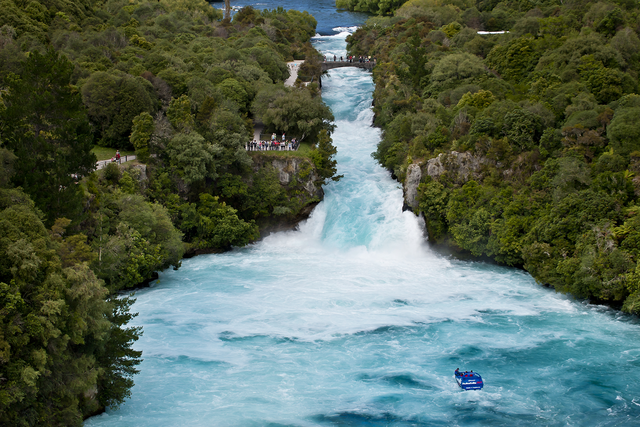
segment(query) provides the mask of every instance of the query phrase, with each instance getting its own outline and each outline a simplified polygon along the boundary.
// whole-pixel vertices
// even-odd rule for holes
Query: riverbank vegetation
[[[182,255],[225,250],[256,240],[263,224],[294,221],[321,199],[321,182],[332,177],[331,113],[321,100],[314,85],[285,88],[283,82],[289,75],[286,61],[318,55],[309,42],[317,24],[310,14],[280,9],[259,12],[247,7],[225,21],[220,12],[201,0],[28,1],[1,0],[0,27],[0,425],[41,425],[64,426],[79,425],[84,417],[127,399],[141,354],[131,347],[143,331],[129,325],[132,300],[118,293],[153,280],[158,270],[179,266]],[[259,115],[270,131],[286,132],[316,147],[295,162],[296,169],[284,183],[274,161],[246,152],[245,144],[253,134],[252,120]],[[138,161],[122,165],[111,163],[96,173],[93,148],[134,150]],[[305,103],[302,113],[291,107],[301,98]]]
[[[425,216],[430,240],[479,256],[486,256],[507,265],[524,267],[541,283],[582,298],[611,305],[633,313],[640,313],[640,124],[640,97],[637,86],[640,69],[640,17],[635,2],[571,0],[516,1],[408,0],[389,17],[373,17],[348,40],[350,54],[376,56],[375,123],[385,131],[374,156],[403,182],[412,164],[421,167],[416,211]],[[504,34],[482,35],[479,31],[508,31]]]
[[[336,0],[336,7],[340,9],[344,9],[352,11],[383,15],[390,15],[408,0]]]

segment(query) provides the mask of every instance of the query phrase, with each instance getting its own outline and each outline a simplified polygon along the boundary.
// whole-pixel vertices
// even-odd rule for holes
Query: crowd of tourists
[[[346,62],[353,63],[357,62],[362,63],[367,63],[371,62],[376,63],[376,57],[372,58],[371,56],[345,56],[347,57],[340,56],[339,59],[340,62]],[[333,57],[333,61],[336,62],[338,61],[338,58],[335,54]],[[324,56],[324,62],[327,62],[327,58],[328,57]]]
[[[254,140],[249,142],[245,147],[248,151],[296,151],[299,146],[299,141],[295,138],[290,139],[292,140],[287,140],[285,134],[282,134],[282,136],[279,140],[274,132],[271,137],[271,140]]]

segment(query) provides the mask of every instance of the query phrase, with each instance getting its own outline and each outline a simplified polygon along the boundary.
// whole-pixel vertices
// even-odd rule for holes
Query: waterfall
[[[199,256],[185,261],[179,271],[166,270],[152,287],[139,292],[133,310],[141,313],[134,321],[146,331],[135,347],[142,350],[144,359],[131,398],[119,409],[87,420],[86,426],[321,426],[496,425],[624,425],[637,422],[640,415],[640,388],[635,369],[640,363],[640,328],[635,320],[604,308],[580,303],[539,286],[523,271],[475,262],[461,262],[433,252],[425,243],[423,224],[411,212],[402,212],[402,189],[371,157],[381,133],[372,126],[371,96],[373,89],[371,75],[362,69],[333,69],[323,83],[323,97],[335,113],[337,128],[333,138],[338,150],[339,173],[345,178],[326,187],[326,197],[297,231],[276,233],[251,246],[223,254]],[[452,376],[455,369],[480,371],[486,384],[481,392],[461,392]],[[328,54],[345,55],[344,33],[316,38],[317,47]]]

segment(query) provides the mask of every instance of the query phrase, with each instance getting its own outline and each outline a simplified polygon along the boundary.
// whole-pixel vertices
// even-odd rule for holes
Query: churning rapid
[[[432,252],[425,243],[422,224],[412,213],[402,211],[402,189],[371,157],[381,134],[372,125],[371,96],[373,87],[370,73],[355,68],[334,69],[324,81],[323,97],[335,113],[337,128],[333,138],[338,148],[339,171],[345,178],[326,187],[326,198],[298,231],[277,233],[252,246],[220,255],[201,256],[184,261],[182,269],[162,273],[158,284],[137,294],[135,324],[144,326],[144,335],[135,347],[145,353],[131,398],[120,409],[87,420],[86,426],[408,426],[455,425],[632,425],[640,422],[640,327],[636,321],[607,309],[579,303],[536,285],[530,276],[521,271],[479,263],[456,261]],[[455,369],[480,371],[486,383],[482,392],[460,391],[452,375]],[[329,56],[345,54],[344,34],[318,37],[316,46]]]

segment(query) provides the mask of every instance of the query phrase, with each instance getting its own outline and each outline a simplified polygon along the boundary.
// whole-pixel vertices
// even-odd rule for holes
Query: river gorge
[[[204,255],[184,260],[180,269],[161,272],[158,282],[136,294],[134,326],[143,326],[144,334],[134,347],[144,354],[130,399],[118,409],[86,420],[85,426],[421,426],[444,425],[637,425],[640,415],[640,325],[635,317],[576,300],[539,285],[524,271],[484,263],[458,260],[430,250],[421,219],[403,209],[403,190],[371,156],[381,135],[373,126],[371,108],[373,85],[370,72],[354,68],[339,68],[323,79],[323,100],[333,109],[337,127],[332,139],[338,150],[338,171],[344,178],[325,187],[325,198],[297,230],[272,234],[256,244],[222,254]],[[332,0],[313,2],[232,2],[240,6],[297,8],[311,12],[319,22],[315,46],[326,56],[346,56],[345,38],[350,28],[363,22],[363,14],[337,13]],[[462,392],[452,376],[455,369],[480,371],[486,384],[481,392]]]

